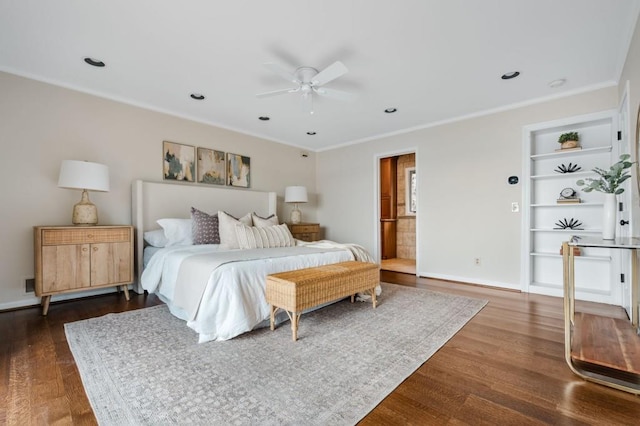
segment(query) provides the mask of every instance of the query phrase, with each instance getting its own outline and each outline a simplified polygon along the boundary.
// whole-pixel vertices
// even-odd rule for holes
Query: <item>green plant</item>
[[[586,192],[590,192],[594,190],[605,193],[621,194],[625,190],[619,186],[631,176],[628,170],[635,162],[629,162],[630,154],[624,154],[620,156],[620,160],[611,166],[608,171],[596,167],[592,170],[599,175],[599,178],[588,178],[579,180],[576,182],[578,186],[584,186],[583,191]]]
[[[558,143],[563,143],[569,141],[579,141],[579,136],[577,132],[568,132],[560,135],[559,140],[558,138]]]

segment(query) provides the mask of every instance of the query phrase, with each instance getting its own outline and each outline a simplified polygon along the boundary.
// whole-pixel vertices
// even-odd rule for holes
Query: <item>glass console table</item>
[[[640,395],[640,339],[638,322],[639,312],[638,250],[640,249],[640,238],[624,238],[612,240],[590,237],[580,237],[563,243],[564,320],[565,326],[565,358],[571,370],[584,379],[625,391]],[[602,311],[589,312],[588,308],[582,308],[576,313],[575,286],[575,247],[592,247],[631,250],[631,310],[629,319],[621,306],[617,314],[615,306],[611,308],[615,315],[602,315]],[[589,302],[585,302],[584,307],[589,306]],[[583,307],[582,302],[577,303]]]

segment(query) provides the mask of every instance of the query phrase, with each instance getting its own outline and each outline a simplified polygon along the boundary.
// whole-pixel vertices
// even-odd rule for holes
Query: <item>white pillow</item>
[[[192,219],[182,219],[166,218],[157,220],[157,223],[163,228],[165,237],[167,241],[166,247],[181,245],[193,245],[192,236]]]
[[[167,238],[165,237],[165,233],[163,229],[159,229],[155,230],[144,232],[144,240],[150,245],[154,247],[165,247],[168,242]]]
[[[255,212],[251,214],[252,222],[253,226],[258,227],[265,227],[277,225],[279,224],[279,221],[277,215],[273,214],[265,218],[258,216]]]
[[[243,249],[264,248],[287,247],[295,246],[296,242],[286,224],[263,227],[250,227],[238,223],[235,226],[239,248]]]
[[[238,249],[239,247],[235,229],[235,225],[239,223],[244,225],[251,226],[252,222],[251,214],[249,213],[239,219],[223,211],[218,211],[220,246],[221,249]]]

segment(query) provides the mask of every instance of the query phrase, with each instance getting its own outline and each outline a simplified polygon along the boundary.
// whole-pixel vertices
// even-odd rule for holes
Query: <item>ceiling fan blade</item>
[[[323,87],[315,88],[314,86],[313,90],[318,94],[322,96],[344,101],[354,101],[358,96],[352,93]]]
[[[300,84],[301,82],[296,78],[294,74],[288,71],[280,65],[275,63],[264,63],[263,65],[268,69],[286,80],[290,82]]]
[[[267,92],[257,94],[255,95],[259,98],[274,96],[287,93],[293,93],[298,91],[300,89],[296,88],[292,88],[288,89],[283,89]]]
[[[313,86],[320,86],[325,84],[347,73],[348,71],[347,67],[338,60],[331,65],[321,71],[313,77],[311,82]]]

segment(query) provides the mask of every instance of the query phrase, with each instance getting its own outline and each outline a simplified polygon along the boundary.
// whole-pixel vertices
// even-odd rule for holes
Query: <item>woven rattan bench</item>
[[[371,293],[373,309],[377,303],[375,289],[379,282],[379,268],[377,264],[355,261],[344,262],[268,275],[266,281],[266,299],[270,305],[270,322],[271,330],[275,329],[274,318],[278,309],[284,310],[291,320],[292,338],[296,342],[299,322],[302,311],[326,303],[350,296],[352,304],[356,293]]]

